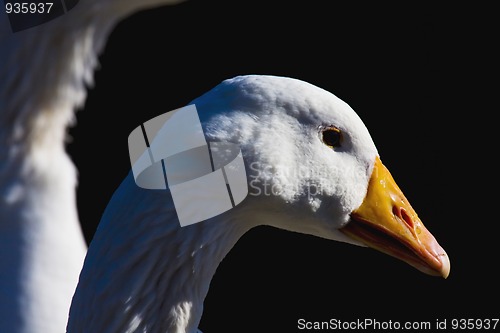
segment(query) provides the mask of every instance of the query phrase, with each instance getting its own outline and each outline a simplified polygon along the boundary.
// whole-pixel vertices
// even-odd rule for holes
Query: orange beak
[[[441,276],[445,278],[449,275],[450,267],[450,262],[446,253],[433,236],[425,227],[394,180],[387,168],[383,164],[378,156],[370,179],[366,196],[360,207],[351,214],[351,219],[347,225],[340,230],[348,236],[365,244],[370,247],[397,258],[427,274]]]

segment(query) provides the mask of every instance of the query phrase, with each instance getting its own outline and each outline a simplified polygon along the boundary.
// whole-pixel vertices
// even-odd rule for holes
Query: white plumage
[[[336,240],[360,244],[337,230],[349,223],[351,213],[363,202],[378,153],[365,126],[349,106],[330,93],[304,82],[288,78],[265,76],[246,76],[228,80],[194,101],[199,110],[208,139],[233,142],[240,145],[244,154],[251,187],[249,197],[238,207],[213,219],[184,228],[179,227],[168,191],[150,191],[137,188],[130,174],[116,192],[105,213],[90,247],[71,309],[67,332],[195,332],[202,314],[202,303],[218,264],[241,236],[251,228],[262,224]],[[0,321],[7,332],[61,332],[65,329],[69,304],[86,249],[77,219],[74,194],[76,179],[75,169],[64,150],[65,127],[72,122],[74,109],[84,102],[86,84],[91,84],[97,56],[113,26],[121,19],[141,8],[170,2],[157,0],[143,1],[81,0],[78,6],[62,17],[41,26],[15,34],[10,32],[4,15],[0,20],[0,148]],[[332,150],[321,141],[320,127],[333,125],[343,131],[343,143],[338,149]],[[447,261],[447,256],[436,247],[440,260]],[[447,275],[449,264],[443,263],[442,275]],[[17,59],[30,59],[22,67]],[[274,195],[264,195],[271,189]]]

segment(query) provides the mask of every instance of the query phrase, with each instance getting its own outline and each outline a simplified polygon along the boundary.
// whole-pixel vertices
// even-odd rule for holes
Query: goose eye
[[[342,134],[340,130],[338,128],[330,126],[331,127],[322,128],[321,131],[320,135],[323,142],[323,143],[332,148],[334,148],[339,147],[342,139]]]

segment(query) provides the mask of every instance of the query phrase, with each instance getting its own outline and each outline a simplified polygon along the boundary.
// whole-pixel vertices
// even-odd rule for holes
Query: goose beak
[[[450,262],[446,253],[433,236],[425,227],[394,180],[389,171],[382,163],[378,155],[375,164],[369,183],[367,193],[361,206],[351,213],[351,220],[340,230],[348,236],[365,244],[370,247],[397,258],[427,274],[441,276],[447,279],[450,269]]]

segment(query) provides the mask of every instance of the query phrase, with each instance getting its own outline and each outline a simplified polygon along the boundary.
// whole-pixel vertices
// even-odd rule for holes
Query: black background
[[[254,229],[244,236],[221,264],[212,282],[200,328],[205,332],[296,332],[298,319],[324,321],[333,318],[344,320],[371,318],[383,321],[431,321],[456,318],[498,318],[498,223],[495,163],[495,112],[499,109],[494,97],[498,80],[493,70],[493,51],[497,42],[491,8],[401,6],[395,3],[377,4],[357,3],[349,7],[330,2],[287,3],[256,1],[189,1],[179,5],[140,12],[123,21],[113,32],[100,59],[101,67],[97,72],[84,109],[78,112],[77,124],[70,132],[72,140],[68,148],[79,170],[78,204],[85,235],[90,240],[108,200],[130,168],[127,137],[136,126],[152,117],[184,105],[224,80],[240,74],[271,74],[300,78],[330,91],[348,103],[359,114],[372,134],[382,159],[425,224],[450,255],[452,269],[448,280],[425,275],[403,263],[372,250],[265,227]]]

